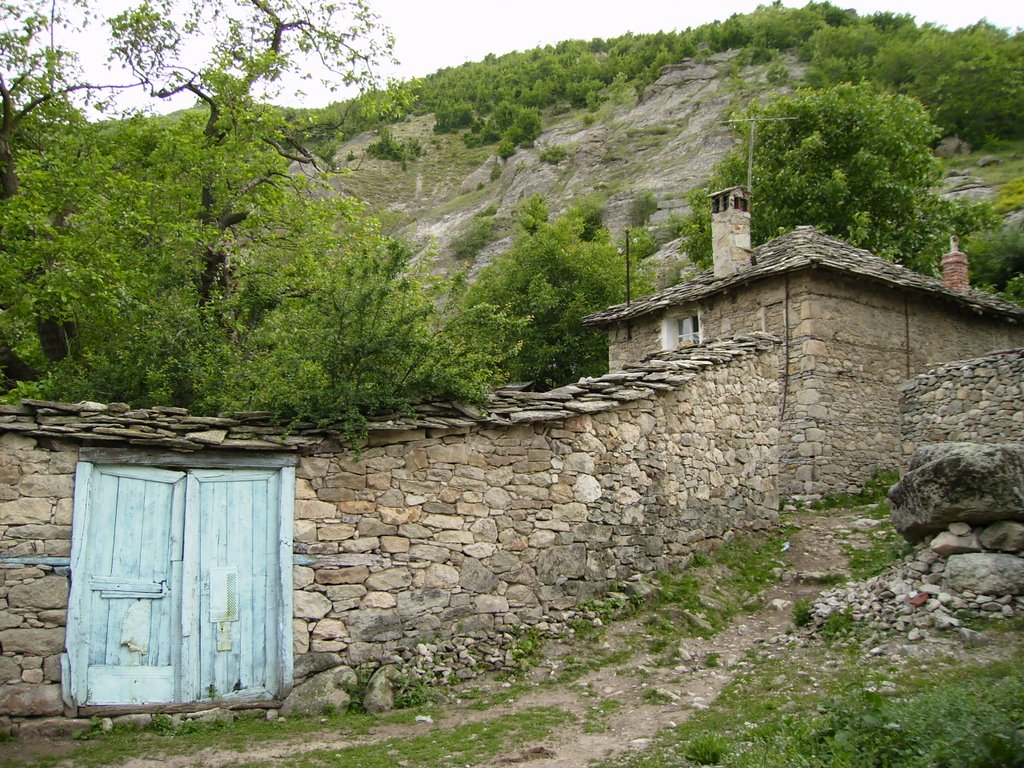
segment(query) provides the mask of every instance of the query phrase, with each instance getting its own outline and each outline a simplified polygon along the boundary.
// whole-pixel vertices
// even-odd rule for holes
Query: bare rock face
[[[892,505],[891,519],[897,530],[909,541],[916,542],[930,534],[942,531],[952,522],[961,521],[976,526],[1004,520],[1024,522],[1024,444],[981,445],[970,443],[939,443],[920,449],[911,462],[911,468],[889,492],[889,499]]]
[[[295,687],[283,703],[279,713],[286,716],[293,714],[306,715],[317,715],[335,712],[345,712],[348,708],[351,700],[348,690],[357,684],[357,679],[353,669],[343,666],[314,675],[301,685]]]
[[[947,561],[945,571],[945,581],[949,588],[962,592],[991,595],[1024,595],[1024,558],[1002,553],[975,553],[952,555]]]

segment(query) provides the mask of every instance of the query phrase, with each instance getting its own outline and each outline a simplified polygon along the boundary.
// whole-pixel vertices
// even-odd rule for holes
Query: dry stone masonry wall
[[[418,646],[453,634],[493,639],[522,624],[548,624],[582,598],[594,597],[632,576],[668,567],[734,530],[769,527],[777,520],[775,354],[763,354],[704,371],[684,388],[655,392],[632,386],[617,391],[630,399],[614,408],[579,414],[563,400],[564,416],[500,429],[481,427],[445,434],[407,433],[364,451],[359,459],[322,449],[299,464],[296,513],[295,646],[300,653],[338,653],[338,660],[355,666],[371,660],[409,662]],[[495,647],[483,663],[501,667],[505,655]],[[627,382],[626,373],[605,380]],[[476,663],[468,654],[462,671]]]
[[[903,386],[900,414],[904,463],[908,461],[918,447],[929,443],[945,441],[1006,442],[1015,441],[1024,442],[1024,349],[1012,349],[969,360],[949,363],[914,378]]]
[[[914,643],[932,630],[957,632],[970,643],[977,635],[962,623],[967,614],[1004,619],[1024,613],[1024,411],[1021,407],[1021,386],[1024,379],[1024,349],[994,353],[972,360],[948,364],[913,379],[902,388],[901,416],[902,440],[907,459],[903,477],[889,492],[894,527],[909,541],[918,544],[914,555],[874,579],[821,594],[813,613],[819,625],[838,612],[876,628],[895,628]]]
[[[17,712],[26,715],[60,715],[63,709],[60,691],[60,655],[63,650],[69,588],[67,558],[70,553],[72,513],[73,477],[78,452],[72,444],[45,445],[33,438],[9,432],[0,436],[0,607],[0,713]]]
[[[673,353],[546,393],[496,392],[483,408],[436,404],[420,408],[416,418],[383,418],[370,425],[369,441],[357,455],[345,447],[341,432],[300,424],[284,430],[260,413],[198,418],[176,408],[132,409],[122,404],[26,402],[0,410],[0,716],[60,716],[60,655],[64,649],[75,470],[82,447],[132,452],[173,451],[200,467],[259,452],[297,455],[293,571],[295,676],[297,681],[333,667],[400,662],[433,675],[472,675],[479,667],[500,667],[512,660],[508,645],[523,625],[556,632],[580,600],[601,594],[617,583],[679,562],[741,529],[763,529],[777,522],[778,343],[762,333]]]

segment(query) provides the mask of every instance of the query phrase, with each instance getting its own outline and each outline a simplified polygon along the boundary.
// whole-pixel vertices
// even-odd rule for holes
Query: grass
[[[328,729],[334,733],[356,738],[367,735],[376,724],[412,723],[416,713],[409,711],[399,711],[376,717],[360,713],[333,715],[325,718],[299,717],[270,721],[254,717],[237,719],[234,723],[218,722],[186,722],[176,730],[168,728],[169,720],[155,717],[153,726],[140,731],[128,726],[117,726],[106,734],[95,728],[80,739],[72,751],[64,755],[42,757],[27,764],[20,756],[0,754],[0,768],[28,767],[39,768],[58,765],[66,760],[76,767],[105,766],[119,763],[133,756],[167,756],[193,754],[208,748],[242,751],[253,746],[286,738],[301,738]]]
[[[11,754],[0,757],[2,768],[42,768],[63,763],[83,767],[116,765],[130,758],[161,760],[174,755],[196,754],[205,748],[232,749],[241,752],[263,743],[280,741],[289,737],[309,741],[320,736],[357,740],[371,734],[374,727],[391,724],[412,724],[418,712],[412,710],[380,716],[349,714],[325,718],[297,718],[273,722],[246,718],[232,723],[192,724],[172,732],[159,727],[142,731],[118,727],[108,733],[94,732],[67,754],[40,758],[32,762]],[[307,751],[298,750],[289,758],[275,757],[273,765],[288,768],[325,768],[329,766],[369,768],[390,768],[396,764],[419,768],[444,768],[486,762],[499,753],[545,737],[556,727],[573,719],[573,715],[557,708],[535,707],[512,714],[446,728],[434,726],[426,733],[406,737]],[[267,763],[239,762],[239,766],[261,766]],[[430,712],[436,723],[442,718],[440,712]]]
[[[622,702],[612,699],[604,699],[589,709],[586,715],[583,725],[583,733],[602,733],[608,731],[608,721],[610,715],[622,708]]]
[[[1004,141],[980,149],[968,155],[947,159],[942,162],[947,169],[968,169],[971,174],[976,176],[986,183],[999,186],[1024,175],[1024,141]],[[987,156],[996,156],[1000,162],[984,167],[976,167],[977,160]]]
[[[739,536],[710,553],[699,553],[694,555],[685,571],[675,573],[663,572],[654,577],[657,590],[649,600],[643,623],[648,635],[648,650],[654,653],[666,653],[664,663],[669,664],[673,661],[672,651],[676,640],[683,637],[712,637],[726,627],[735,615],[760,608],[758,594],[775,581],[775,570],[783,564],[779,559],[782,543],[791,531],[786,529],[769,536]]]
[[[889,488],[899,480],[899,474],[897,470],[878,471],[864,486],[857,494],[832,494],[812,503],[811,508],[817,510],[858,507],[873,504],[877,506],[872,510],[868,511],[868,515],[878,518],[888,514],[888,507],[885,501]],[[885,504],[884,511],[881,507]]]
[[[896,668],[879,659],[876,666],[865,666],[859,657],[837,658],[820,651],[770,658],[765,653],[747,663],[747,669],[733,680],[709,709],[699,712],[675,728],[663,730],[649,747],[599,763],[606,768],[663,768],[702,765],[771,768],[933,768],[1010,768],[1024,764],[1024,742],[1018,729],[1024,721],[1024,670],[1020,650],[1009,659],[972,665],[956,661],[921,660]]]
[[[572,715],[560,709],[548,707],[536,707],[512,714],[445,729],[433,729],[422,735],[338,748],[328,748],[306,752],[285,760],[275,759],[274,765],[286,768],[392,768],[396,765],[424,768],[451,768],[455,766],[476,765],[492,759],[500,753],[546,737],[552,729],[572,719]],[[242,763],[241,766],[261,766],[261,763]]]

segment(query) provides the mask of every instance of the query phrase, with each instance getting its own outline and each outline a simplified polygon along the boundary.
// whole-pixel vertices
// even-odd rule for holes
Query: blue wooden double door
[[[217,700],[273,698],[284,694],[291,678],[291,502],[295,474],[292,468],[180,469],[81,462],[77,470],[72,549],[72,579],[64,676],[66,700],[73,705],[188,703]]]

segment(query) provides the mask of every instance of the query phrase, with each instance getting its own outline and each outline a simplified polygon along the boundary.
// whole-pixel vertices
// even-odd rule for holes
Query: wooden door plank
[[[292,572],[295,484],[295,466],[283,467],[278,474],[275,492],[278,502],[270,507],[276,511],[277,545],[276,587],[274,591],[277,607],[277,642],[266,647],[276,650],[273,659],[268,659],[269,668],[276,671],[277,678],[271,691],[280,698],[286,697],[292,688],[293,678],[293,640],[292,623],[293,607]],[[275,530],[269,524],[268,531]]]

